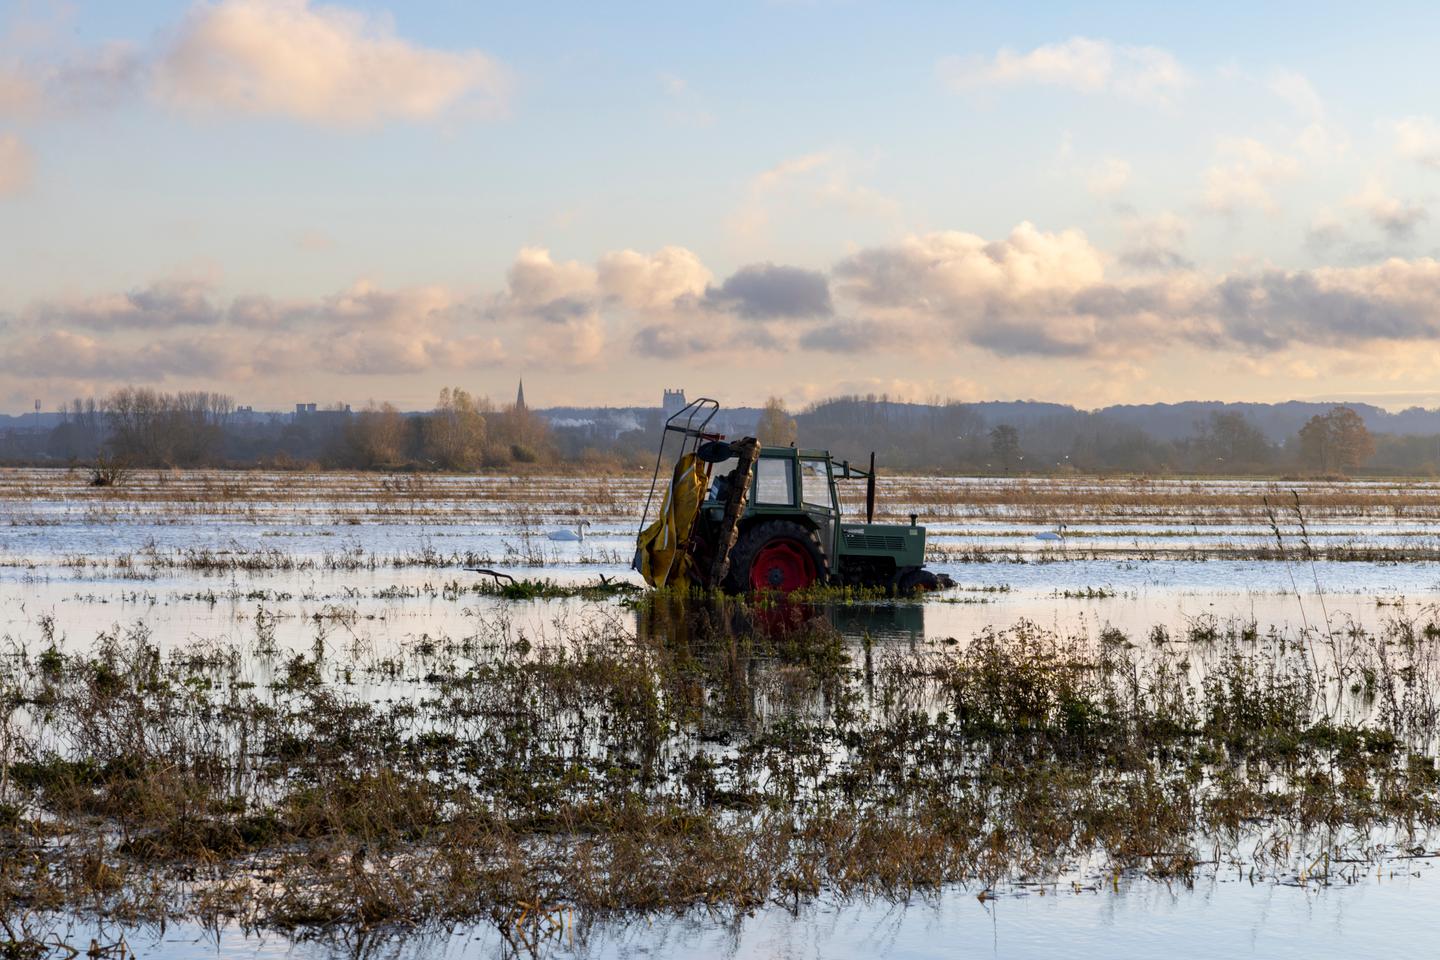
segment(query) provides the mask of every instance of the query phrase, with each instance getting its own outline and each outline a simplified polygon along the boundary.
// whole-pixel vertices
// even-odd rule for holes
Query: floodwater
[[[562,583],[639,579],[627,568],[648,478],[444,478],[297,474],[143,473],[118,490],[91,490],[80,473],[0,471],[0,636],[35,641],[45,620],[58,638],[81,648],[102,630],[143,622],[161,648],[203,643],[246,645],[259,610],[274,616],[277,645],[299,650],[311,644],[317,619],[335,623],[346,641],[380,653],[427,637],[463,635],[479,619],[503,613],[513,629],[541,641],[589,618],[618,616],[614,602],[570,600],[503,602],[465,592],[479,566]],[[1159,627],[1180,639],[1199,623],[1253,623],[1261,633],[1376,626],[1389,618],[1440,621],[1440,486],[1373,483],[1274,486],[1244,481],[1174,482],[1141,488],[1125,482],[928,479],[881,483],[882,519],[901,522],[912,511],[929,527],[933,569],[951,574],[958,587],[923,603],[899,602],[829,612],[850,639],[913,646],[1028,621],[1062,634],[1095,637],[1110,628],[1140,639]],[[568,931],[540,945],[541,955],[615,957],[1086,957],[1122,952],[1139,956],[1415,955],[1440,934],[1440,883],[1429,857],[1384,859],[1346,882],[1322,887],[1213,876],[1189,888],[1129,877],[1093,877],[1057,887],[1014,888],[986,901],[961,888],[908,904],[822,902],[795,913],[771,907],[739,922],[700,915],[609,923]],[[127,941],[142,956],[329,956],[339,953],[464,957],[502,954],[505,944],[484,928],[358,944],[222,932],[219,939],[182,923],[164,931],[128,930]],[[583,542],[551,540],[550,533],[573,528],[590,520]],[[1252,501],[1261,493],[1280,506],[1272,517]],[[1036,539],[1065,524],[1061,542]],[[1327,550],[1349,551],[1345,560],[1323,560]],[[95,931],[78,923],[75,941]]]
[[[535,955],[613,960],[635,957],[727,958],[731,960],[842,960],[960,958],[1007,960],[1087,960],[1098,957],[1168,957],[1177,960],[1253,957],[1349,958],[1359,956],[1423,957],[1440,936],[1437,895],[1440,883],[1428,861],[1415,861],[1349,886],[1317,888],[1216,880],[1181,889],[1145,880],[1124,880],[1108,889],[1030,891],[983,902],[963,891],[905,904],[820,904],[795,914],[775,907],[735,923],[700,916],[600,925],[538,943]],[[465,928],[441,935],[296,942],[277,935],[249,936],[227,929],[218,936],[183,923],[161,931],[129,930],[125,939],[139,957],[197,960],[208,958],[328,958],[347,955],[409,960],[503,956],[506,949],[492,930]],[[77,924],[70,932],[69,942],[114,941],[119,929]]]

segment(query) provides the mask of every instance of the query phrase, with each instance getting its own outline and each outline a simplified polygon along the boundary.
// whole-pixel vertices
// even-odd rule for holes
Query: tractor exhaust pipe
[[[876,485],[875,470],[875,454],[872,450],[870,455],[866,494],[866,510],[867,524],[873,523],[875,504]]]

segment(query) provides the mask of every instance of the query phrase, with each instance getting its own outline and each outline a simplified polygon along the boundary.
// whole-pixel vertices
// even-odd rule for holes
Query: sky
[[[1277,4],[736,2],[721,4],[318,3],[307,0],[142,0],[53,3],[0,1],[0,410],[49,409],[126,384],[221,391],[258,408],[381,401],[421,410],[447,385],[507,400],[522,376],[531,406],[657,404],[663,386],[749,405],[775,394],[795,408],[838,393],[883,393],[905,400],[1040,399],[1080,405],[1191,400],[1363,400],[1391,408],[1440,405],[1440,79],[1434,11],[1421,4]]]

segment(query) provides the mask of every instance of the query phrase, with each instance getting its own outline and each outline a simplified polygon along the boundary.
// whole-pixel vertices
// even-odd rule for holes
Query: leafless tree
[[[781,445],[794,444],[798,438],[798,426],[796,420],[792,418],[779,397],[771,397],[767,401],[760,415],[756,428],[756,437],[762,444]]]
[[[461,388],[442,388],[435,410],[423,421],[424,456],[441,468],[453,470],[470,470],[480,466],[484,456],[487,427],[487,421],[480,408],[489,404],[479,403]]]

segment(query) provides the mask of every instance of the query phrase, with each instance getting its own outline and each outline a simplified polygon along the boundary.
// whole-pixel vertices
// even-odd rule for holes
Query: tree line
[[[371,404],[356,412],[338,406],[283,418],[240,417],[232,397],[204,391],[166,392],[127,386],[101,398],[78,398],[61,406],[61,422],[46,438],[44,453],[51,459],[83,463],[104,461],[131,467],[304,466],[368,469],[426,468],[448,470],[471,470],[554,461],[558,456],[546,419],[522,407],[500,408],[459,388],[443,388],[432,411],[403,413],[391,403]]]
[[[1373,435],[1357,412],[1343,404],[1311,417],[1295,435],[1274,443],[1241,413],[1216,411],[1195,423],[1189,436],[1173,440],[1159,440],[1145,431],[1102,414],[1079,412],[1021,423],[992,423],[974,408],[962,403],[935,401],[925,405],[897,404],[882,396],[848,396],[817,402],[792,416],[775,397],[768,402],[756,427],[762,440],[831,450],[838,456],[856,459],[874,449],[880,462],[893,469],[1007,475],[1075,472],[1092,473],[1271,474],[1297,472],[1328,475],[1357,472],[1440,473],[1440,436]]]
[[[524,406],[500,406],[455,386],[443,388],[431,410],[407,413],[386,402],[353,411],[339,406],[286,416],[243,414],[226,394],[199,391],[169,393],[129,386],[102,397],[77,399],[61,406],[61,422],[44,439],[40,455],[0,451],[9,461],[92,463],[101,458],[132,467],[252,466],[470,471],[580,461],[632,468],[652,463],[661,423],[658,409],[620,432],[604,433],[551,422]],[[1241,413],[1219,411],[1197,421],[1188,437],[1164,440],[1102,413],[1073,412],[1015,423],[993,422],[969,404],[938,401],[923,405],[897,403],[883,396],[844,396],[819,402],[792,414],[778,398],[768,400],[753,428],[762,441],[828,450],[859,463],[871,450],[888,470],[1014,475],[1066,472],[1103,473],[1255,474],[1440,473],[1440,436],[1373,435],[1355,410],[1342,405],[1309,418],[1294,435],[1275,443]]]

